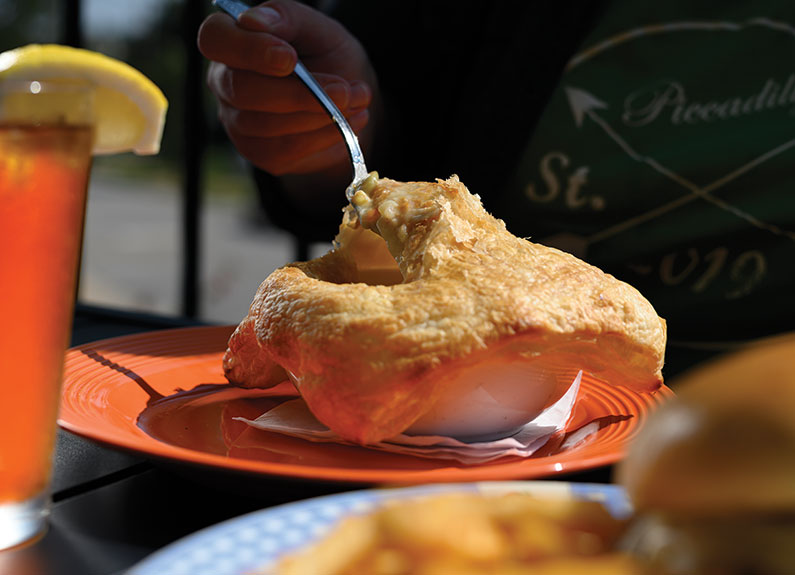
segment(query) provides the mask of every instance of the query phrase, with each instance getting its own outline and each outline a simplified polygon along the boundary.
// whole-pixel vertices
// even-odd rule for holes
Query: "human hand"
[[[358,135],[366,154],[369,137],[366,127],[371,119],[370,107],[377,89],[375,74],[361,45],[340,23],[305,5],[292,0],[270,0],[243,13],[237,23],[224,13],[211,14],[203,23],[198,34],[198,48],[211,62],[208,74],[208,86],[218,100],[219,118],[236,149],[256,166],[276,176],[336,171],[350,175],[348,152],[335,125],[311,93],[292,73],[298,57],[306,65],[343,113]]]

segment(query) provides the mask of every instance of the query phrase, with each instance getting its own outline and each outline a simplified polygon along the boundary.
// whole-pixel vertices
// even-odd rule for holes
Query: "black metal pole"
[[[81,0],[65,0],[63,4],[62,21],[63,22],[61,43],[69,46],[78,47],[82,47],[83,43],[81,20]]]
[[[184,4],[183,31],[183,42],[186,58],[184,85],[184,130],[183,193],[184,197],[183,230],[182,314],[195,319],[199,312],[200,290],[200,224],[202,173],[202,159],[206,143],[206,135],[203,106],[203,60],[196,46],[197,33],[205,12],[202,3],[196,0],[186,0]]]
[[[81,14],[82,0],[66,0],[62,3],[60,38],[56,41],[62,44],[78,48],[82,47],[83,41]],[[81,225],[80,232],[80,240],[79,244],[81,248],[78,253],[77,269],[75,277],[75,286],[74,299],[76,303],[79,299],[83,259],[84,225]]]

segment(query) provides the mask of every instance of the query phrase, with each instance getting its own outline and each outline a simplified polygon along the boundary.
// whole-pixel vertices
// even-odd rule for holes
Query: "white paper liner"
[[[365,446],[373,449],[428,458],[453,459],[465,464],[476,464],[488,462],[506,456],[529,457],[546,443],[552,435],[564,429],[571,415],[580,386],[582,375],[580,371],[565,394],[560,399],[514,435],[494,441],[467,443],[445,436],[423,435],[412,436],[400,434],[388,440]],[[328,442],[355,445],[343,439],[317,420],[300,397],[285,402],[253,420],[240,417],[234,418],[258,429],[282,434],[315,442]]]

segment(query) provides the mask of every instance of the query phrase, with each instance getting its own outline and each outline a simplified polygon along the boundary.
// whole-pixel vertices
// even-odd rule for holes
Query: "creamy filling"
[[[438,214],[439,208],[435,203],[429,202],[422,194],[418,194],[414,186],[408,185],[388,189],[387,193],[378,195],[377,201],[373,200],[373,192],[378,184],[378,175],[373,171],[356,190],[351,199],[351,204],[355,211],[362,227],[378,234],[385,242],[393,258],[399,263],[406,243],[413,227],[419,223],[433,218]]]
[[[361,225],[370,230],[378,217],[378,212],[375,208],[369,194],[378,182],[378,172],[371,172],[355,189],[351,196],[350,202],[356,212]]]

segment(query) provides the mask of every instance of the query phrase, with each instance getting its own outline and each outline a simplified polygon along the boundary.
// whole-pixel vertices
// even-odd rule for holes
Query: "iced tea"
[[[0,121],[0,522],[23,501],[47,498],[64,352],[68,344],[73,307],[92,146],[92,129],[88,126],[4,124]],[[0,549],[13,543],[0,534]]]

